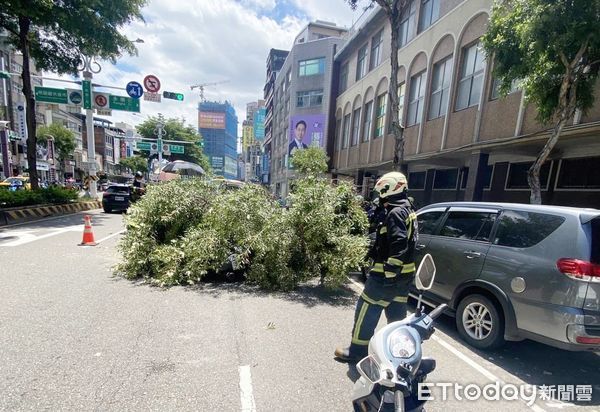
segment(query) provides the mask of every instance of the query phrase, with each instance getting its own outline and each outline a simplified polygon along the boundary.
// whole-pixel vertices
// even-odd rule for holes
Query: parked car
[[[110,213],[113,211],[120,211],[127,210],[130,205],[131,197],[131,192],[132,188],[130,186],[121,184],[110,184],[106,189],[103,194],[102,202],[103,208],[106,213]]]
[[[12,186],[13,187],[17,186],[25,189],[30,190],[31,186],[29,177],[17,176],[16,177],[12,177],[8,178],[1,182],[0,183],[0,188],[8,189]]]
[[[418,210],[419,239],[417,245],[417,262],[426,253],[431,253],[436,263],[437,273],[434,285],[427,297],[431,304],[447,303],[456,317],[456,325],[461,336],[475,348],[486,349],[500,346],[507,340],[515,341],[529,339],[572,351],[600,351],[600,210],[520,204],[454,202],[430,205]]]

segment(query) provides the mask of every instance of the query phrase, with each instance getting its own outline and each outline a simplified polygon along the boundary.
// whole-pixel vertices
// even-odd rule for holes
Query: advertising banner
[[[262,141],[265,136],[265,126],[266,108],[261,108],[255,113],[254,118],[254,135],[257,140]]]
[[[290,118],[290,120],[288,155],[291,157],[296,150],[306,148],[311,145],[323,147],[324,143],[325,125],[325,115],[321,114],[315,115],[295,115]]]
[[[225,129],[225,113],[219,112],[199,112],[198,119],[199,128],[214,129]]]
[[[211,156],[211,166],[213,170],[216,174],[222,174],[224,171],[224,157],[222,156]]]
[[[224,173],[232,176],[237,177],[237,169],[238,167],[237,160],[229,157],[225,157]]]

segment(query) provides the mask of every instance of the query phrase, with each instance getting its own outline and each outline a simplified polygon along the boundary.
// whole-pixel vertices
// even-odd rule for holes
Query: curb
[[[91,201],[89,202],[81,202],[69,204],[37,206],[4,210],[0,210],[0,226],[6,226],[18,223],[22,223],[36,220],[48,217],[69,214],[87,210],[98,209],[102,207],[101,201]]]

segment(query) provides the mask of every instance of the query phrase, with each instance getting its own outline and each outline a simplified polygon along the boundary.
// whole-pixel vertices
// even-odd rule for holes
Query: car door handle
[[[416,244],[415,249],[417,250],[421,250],[425,248],[427,246],[423,244]]]
[[[479,252],[473,251],[465,251],[464,254],[467,258],[468,259],[480,258],[483,255]]]

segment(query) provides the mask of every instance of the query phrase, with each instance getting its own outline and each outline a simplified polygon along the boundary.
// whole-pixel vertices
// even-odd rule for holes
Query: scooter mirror
[[[372,383],[377,383],[382,380],[381,370],[377,362],[371,356],[367,356],[358,363],[356,367],[360,375]]]
[[[431,289],[435,277],[436,269],[435,264],[431,255],[427,253],[423,258],[417,270],[415,278],[415,285],[418,290],[427,290]]]

